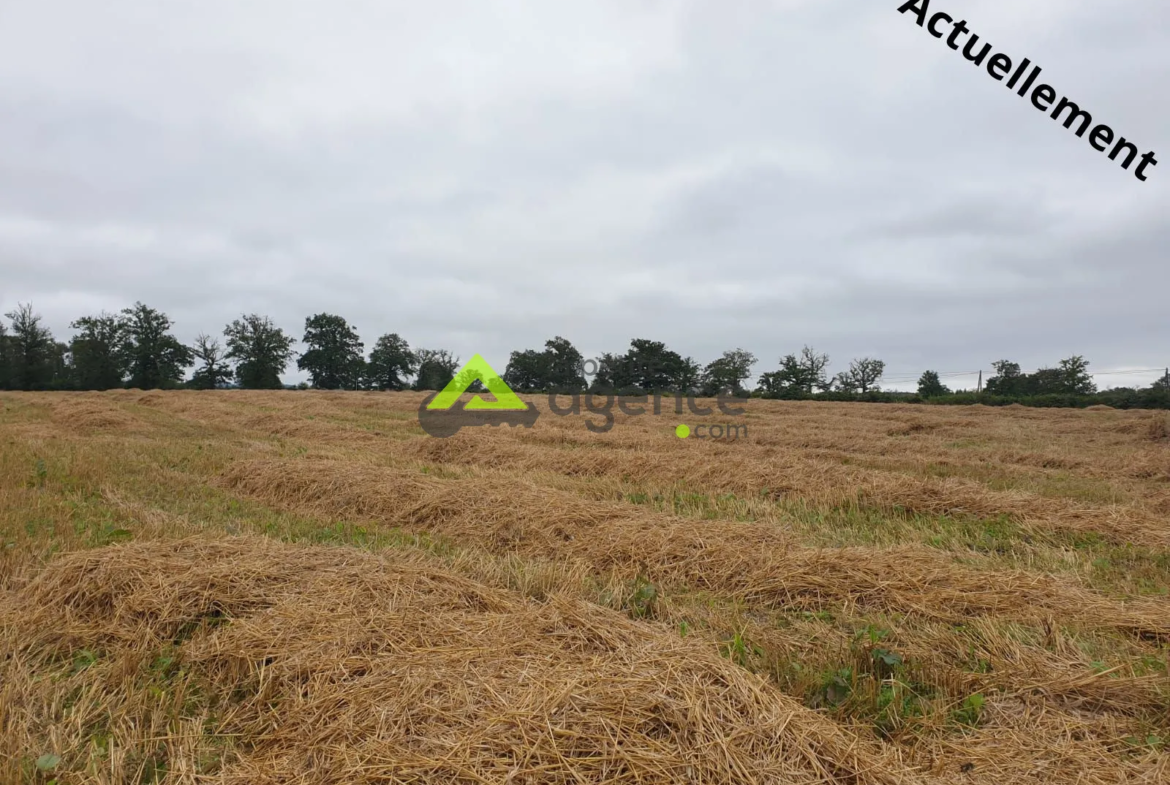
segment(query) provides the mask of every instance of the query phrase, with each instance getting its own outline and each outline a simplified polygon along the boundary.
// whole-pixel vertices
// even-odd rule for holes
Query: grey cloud
[[[635,335],[656,338],[702,361],[740,345],[761,357],[760,370],[808,342],[831,353],[837,365],[864,354],[884,357],[892,373],[983,368],[1004,355],[1032,368],[1080,351],[1099,368],[1164,365],[1170,224],[1170,109],[1156,99],[1170,74],[1170,6],[1158,0],[1134,0],[1123,9],[1083,0],[940,2],[1003,51],[1041,63],[1054,86],[1142,145],[1167,157],[1143,184],[897,12],[897,3],[792,0],[735,4],[628,2],[401,5],[370,2],[140,3],[49,0],[0,10],[0,310],[30,299],[60,337],[80,313],[145,301],[173,315],[181,338],[216,330],[243,311],[263,311],[295,334],[311,312],[336,310],[359,327],[368,346],[384,331],[503,364],[509,352],[563,334],[588,353],[619,350]]]

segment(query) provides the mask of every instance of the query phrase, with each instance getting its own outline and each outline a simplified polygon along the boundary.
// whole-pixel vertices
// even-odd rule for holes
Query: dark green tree
[[[127,338],[126,345],[128,384],[131,388],[150,389],[174,387],[182,381],[185,371],[193,362],[191,350],[182,344],[169,332],[174,323],[163,313],[138,302],[132,307],[124,309],[122,313],[126,322]]]
[[[192,352],[195,359],[200,365],[193,374],[189,385],[196,389],[214,389],[226,386],[230,381],[233,374],[226,357],[226,352],[216,339],[202,333],[197,336]]]
[[[1074,356],[1061,361],[1056,368],[1042,368],[1031,374],[1022,373],[1019,364],[1003,360],[992,364],[997,374],[987,380],[986,391],[994,395],[1014,397],[1057,394],[1086,395],[1096,394],[1097,389],[1092,377],[1088,372],[1089,363],[1082,356]]]
[[[831,388],[833,391],[850,394],[856,394],[859,388],[855,379],[849,371],[843,371],[835,375],[831,381]]]
[[[5,390],[12,389],[11,350],[10,338],[6,326],[0,321],[0,390]]]
[[[62,342],[54,341],[51,346],[49,362],[50,368],[50,381],[48,389],[59,390],[69,390],[76,389],[73,379],[73,373],[70,346]]]
[[[598,368],[590,386],[590,392],[611,392],[619,390],[629,390],[635,387],[632,373],[630,372],[625,354],[603,353],[598,360]]]
[[[1006,360],[1001,360],[992,363],[995,374],[987,379],[985,386],[985,392],[992,395],[1011,396],[1024,395],[1028,393],[1027,387],[1028,383],[1027,376],[1021,372],[1020,364]]]
[[[545,391],[548,383],[549,371],[546,353],[530,349],[521,351],[513,351],[503,375],[504,382],[515,392],[536,392]]]
[[[881,390],[877,384],[884,372],[884,361],[868,358],[860,358],[852,361],[849,370],[838,375],[838,384],[844,391],[864,393]]]
[[[1020,381],[1018,395],[1037,395],[1058,394],[1066,391],[1064,377],[1058,368],[1042,368],[1031,374],[1022,374]]]
[[[751,367],[757,362],[757,358],[750,352],[738,348],[733,350],[725,351],[721,357],[709,363],[703,371],[702,382],[702,393],[707,396],[714,396],[721,392],[728,392],[737,396],[746,396],[746,391],[742,384],[751,376]]]
[[[815,389],[830,390],[832,382],[828,379],[826,374],[829,358],[827,354],[818,354],[810,346],[804,346],[799,356],[790,354],[781,359],[779,370],[762,374],[760,381],[760,388],[768,397],[791,398],[811,395]]]
[[[413,386],[414,390],[441,390],[453,379],[459,367],[459,360],[446,350],[419,349],[415,354],[418,362],[416,379]]]
[[[664,343],[645,339],[633,339],[630,344],[630,348],[624,355],[603,354],[599,361],[599,368],[590,389],[595,392],[615,392],[623,394],[632,394],[679,391],[682,387],[693,388],[699,385],[701,370],[690,358],[684,358],[666,347]]]
[[[320,389],[359,389],[364,373],[363,343],[356,332],[343,317],[334,314],[320,313],[306,319],[303,343],[309,347],[297,361],[298,368],[308,373],[313,387]]]
[[[125,381],[131,355],[129,341],[129,325],[125,315],[102,313],[95,316],[82,317],[71,323],[70,328],[80,331],[72,339],[70,347],[72,371],[72,385],[78,390],[105,390],[121,387]]]
[[[582,372],[583,364],[583,357],[570,341],[559,335],[545,342],[546,378],[545,389],[552,392],[567,393],[583,391],[587,385]]]
[[[950,394],[951,390],[944,385],[941,381],[938,373],[932,370],[928,370],[923,373],[918,381],[918,395],[924,398],[930,398],[942,396]]]
[[[567,339],[558,336],[545,342],[544,351],[526,350],[512,352],[503,379],[512,391],[535,392],[539,391],[563,393],[579,392],[585,389],[586,384],[582,371],[583,356]]]
[[[700,393],[703,382],[703,368],[691,356],[681,358],[669,389],[674,392],[686,394]]]
[[[637,389],[648,393],[660,391],[665,392],[677,390],[680,382],[686,380],[689,371],[684,360],[680,355],[666,347],[664,343],[645,339],[633,339],[625,360],[631,386]]]
[[[227,349],[226,358],[235,362],[235,377],[240,386],[247,389],[278,389],[282,387],[280,376],[285,370],[293,353],[292,346],[296,339],[286,335],[268,317],[253,314],[245,315],[229,324],[224,331]]]
[[[394,333],[381,336],[375,343],[366,366],[366,383],[369,388],[380,390],[404,390],[408,384],[407,380],[417,369],[417,360],[406,340]]]
[[[58,367],[60,350],[49,329],[41,324],[41,316],[33,312],[31,304],[18,304],[17,310],[5,314],[10,320],[10,334],[7,338],[8,349],[9,383],[11,390],[39,390],[53,388]]]
[[[1097,393],[1097,387],[1092,377],[1088,372],[1089,362],[1080,355],[1061,360],[1057,369],[1061,379],[1061,392],[1082,395],[1090,395]]]

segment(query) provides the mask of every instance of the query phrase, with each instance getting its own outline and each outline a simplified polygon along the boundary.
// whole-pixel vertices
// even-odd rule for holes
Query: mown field
[[[542,416],[534,428],[474,428],[447,439],[429,438],[417,426],[418,393],[130,392],[0,395],[0,781],[7,783],[816,783],[1170,783],[1170,446],[1166,413],[747,401],[748,436],[732,442],[676,438],[674,426],[694,416],[618,416],[612,432],[591,434],[581,417]]]

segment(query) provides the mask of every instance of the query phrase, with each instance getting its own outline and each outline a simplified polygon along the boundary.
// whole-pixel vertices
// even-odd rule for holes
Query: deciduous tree
[[[511,352],[509,361],[502,378],[513,392],[535,392],[544,391],[548,382],[549,372],[546,353],[531,349]]]
[[[849,394],[856,394],[859,390],[855,379],[849,371],[842,371],[835,375],[831,381],[831,389],[834,391]]]
[[[417,376],[414,385],[414,390],[441,390],[453,379],[459,367],[459,360],[446,350],[419,349],[416,353],[418,364]]]
[[[31,304],[18,304],[17,310],[5,314],[10,320],[10,334],[7,341],[9,349],[9,383],[12,390],[31,390],[50,389],[54,384],[54,377],[57,366],[56,359],[60,352],[50,330],[41,324],[41,316],[33,311]]]
[[[690,395],[701,391],[703,380],[703,367],[691,357],[682,357],[678,364],[669,390],[673,392]]]
[[[1089,395],[1097,392],[1097,387],[1092,377],[1088,372],[1089,361],[1078,355],[1060,361],[1058,368],[1063,392],[1081,395]]]
[[[194,362],[190,349],[182,344],[169,332],[173,322],[163,313],[138,302],[133,307],[124,309],[122,313],[126,321],[127,339],[126,343],[128,380],[129,386],[144,389],[172,387],[182,381],[186,369]]]
[[[0,321],[0,390],[12,389],[11,382],[11,353],[10,338],[8,334],[6,326]]]
[[[751,376],[751,367],[757,362],[757,358],[750,352],[738,348],[733,350],[725,351],[721,357],[708,364],[703,372],[702,390],[704,395],[713,396],[725,391],[737,396],[747,395],[742,383]]]
[[[78,332],[72,339],[70,347],[73,387],[84,390],[106,390],[122,386],[126,378],[130,357],[128,318],[121,314],[110,314],[103,312],[97,315],[79,318],[69,326]]]
[[[401,390],[406,388],[408,379],[416,370],[418,361],[405,339],[394,333],[381,336],[376,342],[366,365],[366,383],[371,389],[386,390]]]
[[[923,373],[918,381],[918,395],[924,398],[931,398],[946,395],[951,393],[950,389],[943,385],[937,372],[932,370],[928,370]]]
[[[201,333],[196,339],[193,349],[194,358],[202,364],[192,375],[191,386],[197,389],[214,389],[225,386],[232,379],[232,371],[227,361],[225,349],[220,345],[217,339]]]
[[[582,371],[583,365],[583,356],[568,339],[557,336],[545,342],[545,349],[543,353],[545,357],[546,389],[551,392],[568,393],[585,390],[586,384]]]
[[[692,387],[698,384],[700,369],[690,358],[684,358],[666,347],[664,343],[645,339],[633,339],[629,350],[623,355],[604,354],[599,361],[600,367],[591,387],[596,392],[643,393],[680,391],[683,386]]]
[[[513,391],[533,392],[542,391],[561,393],[569,393],[584,390],[586,385],[582,370],[583,358],[579,351],[565,338],[558,336],[545,342],[544,351],[528,350],[512,352],[503,379]]]
[[[674,391],[678,389],[680,382],[685,380],[688,370],[685,366],[685,361],[679,354],[667,348],[663,342],[641,339],[633,339],[625,361],[631,384],[634,388],[649,393],[661,391]]]
[[[812,347],[804,346],[799,356],[790,354],[781,359],[779,370],[762,374],[760,381],[760,386],[764,393],[771,397],[799,397],[813,394],[814,389],[825,390],[830,389],[832,383],[825,375],[829,360],[828,354],[818,354]]]
[[[312,386],[321,389],[358,389],[364,374],[363,344],[356,332],[343,317],[334,314],[320,313],[306,319],[303,341],[309,348],[298,358],[298,368],[309,373]]]
[[[854,390],[863,394],[872,391],[880,390],[877,384],[884,372],[884,362],[878,359],[866,358],[852,360],[849,370],[845,374]]]
[[[278,389],[282,386],[280,378],[293,354],[292,346],[295,339],[287,335],[267,317],[252,314],[244,315],[227,326],[224,331],[227,349],[226,358],[235,362],[235,376],[241,387],[248,389]]]
[[[1075,356],[1061,360],[1056,368],[1042,368],[1031,374],[1023,373],[1017,363],[1004,360],[993,363],[996,374],[987,381],[986,392],[1001,396],[1026,396],[1060,394],[1089,395],[1095,393],[1097,388],[1088,370],[1089,363],[1082,356]]]
[[[995,374],[987,379],[985,390],[988,394],[1009,396],[1026,394],[1025,386],[1027,381],[1025,376],[1021,371],[1020,364],[1006,360],[1001,360],[992,363]]]

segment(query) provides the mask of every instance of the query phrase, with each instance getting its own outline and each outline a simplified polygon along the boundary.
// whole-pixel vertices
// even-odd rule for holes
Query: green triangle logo
[[[479,380],[496,399],[493,401],[486,401],[477,394],[464,406],[464,410],[527,410],[527,406],[508,386],[478,352],[465,364],[451,381],[425,406],[429,410],[441,410],[450,409],[475,381]]]

